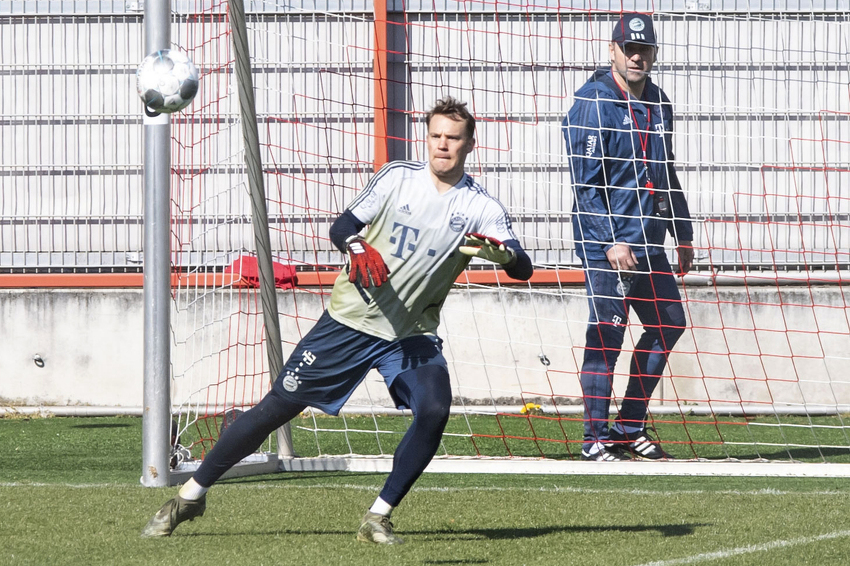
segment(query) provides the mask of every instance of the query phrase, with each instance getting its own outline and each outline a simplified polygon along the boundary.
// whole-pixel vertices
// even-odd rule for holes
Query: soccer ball
[[[199,85],[199,74],[198,70],[188,57],[181,52],[169,50],[159,50],[147,56],[138,67],[136,75],[137,91],[147,108],[155,112],[172,113],[179,111],[189,105],[197,93]]]

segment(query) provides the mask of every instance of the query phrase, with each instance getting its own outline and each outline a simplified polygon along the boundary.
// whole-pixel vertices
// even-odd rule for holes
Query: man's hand
[[[691,241],[683,241],[678,244],[677,250],[678,256],[678,268],[677,273],[683,275],[689,272],[693,268],[694,252]]]
[[[459,247],[459,251],[467,256],[479,257],[504,266],[511,265],[516,262],[516,253],[499,240],[476,233],[469,233],[465,235],[466,240],[464,245]]]
[[[370,288],[370,278],[376,287],[380,287],[387,279],[390,271],[379,252],[365,242],[360,236],[348,239],[346,243],[350,262],[349,271],[349,281],[355,283],[359,278],[362,288]]]
[[[634,270],[637,265],[637,258],[629,245],[625,243],[616,243],[606,252],[606,256],[612,268],[619,271],[623,270],[628,271]]]

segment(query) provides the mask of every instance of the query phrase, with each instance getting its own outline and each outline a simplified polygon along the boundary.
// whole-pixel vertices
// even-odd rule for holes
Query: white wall
[[[5,404],[46,405],[97,405],[142,406],[142,339],[143,323],[141,290],[84,290],[51,289],[47,290],[0,290],[0,402]],[[34,361],[36,355],[43,359],[43,367],[38,367]]]
[[[850,327],[844,306],[850,297],[837,286],[807,287],[781,287],[781,298],[776,287],[687,288],[689,329],[677,346],[669,366],[676,379],[665,379],[656,396],[658,402],[686,406],[709,401],[714,405],[769,403],[817,408],[850,404],[850,378],[846,369],[850,355]],[[57,289],[53,290],[0,290],[0,405],[74,405],[140,407],[142,403],[142,290]],[[445,339],[444,352],[450,364],[455,395],[473,403],[508,404],[539,397],[544,403],[578,404],[580,395],[577,372],[581,362],[587,303],[582,288],[538,289],[533,293],[522,287],[496,292],[457,289],[446,302],[440,335]],[[287,355],[295,338],[310,328],[303,318],[319,316],[322,308],[319,294],[279,292],[280,311],[289,313],[296,299],[301,317],[299,331],[293,318],[281,317]],[[371,375],[351,400],[350,406],[388,403],[387,391],[377,375]],[[202,362],[194,379],[215,382],[222,360],[214,357],[206,367]],[[622,395],[629,356],[621,356],[615,390]],[[176,401],[194,391],[200,385],[183,380],[175,385]],[[235,379],[224,386],[229,396],[244,385]],[[254,385],[261,395],[266,379],[261,375]],[[39,368],[32,359],[38,353],[45,364]],[[551,361],[548,367],[539,362],[541,352]],[[629,334],[636,339],[640,327],[632,326]]]

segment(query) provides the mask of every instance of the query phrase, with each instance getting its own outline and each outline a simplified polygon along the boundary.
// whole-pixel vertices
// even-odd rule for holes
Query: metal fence
[[[672,98],[677,115],[674,146],[685,191],[697,220],[698,268],[836,269],[850,265],[850,14],[826,2],[816,7],[791,1],[760,3],[760,9],[741,9],[740,2],[660,2],[653,13],[661,45],[654,78]],[[142,262],[142,108],[135,92],[135,68],[144,56],[141,2],[11,2],[0,16],[0,272],[107,272],[139,270]],[[539,266],[574,265],[569,178],[560,126],[575,91],[596,67],[607,64],[607,41],[618,14],[547,2],[531,7],[482,2],[406,3],[406,12],[391,2],[387,19],[390,157],[425,159],[423,113],[438,97],[449,93],[467,101],[478,118],[478,147],[468,165],[486,188],[508,206],[522,242]],[[308,10],[298,3],[248,2],[250,34],[272,226],[308,224],[320,237],[277,231],[277,245],[295,261],[332,263],[340,261],[326,238],[328,224],[368,180],[374,158],[374,15],[369,2],[328,2]],[[222,31],[223,2],[176,2],[172,41],[190,53],[218,86],[203,88],[194,113],[174,119],[178,178],[202,173],[235,194],[245,189],[230,52],[209,40],[211,26]],[[224,195],[188,204],[195,226],[225,226],[175,263],[187,265],[213,258],[223,266],[240,250],[253,247],[245,200]],[[190,129],[201,142],[182,147],[179,136]],[[175,192],[176,205],[191,192],[191,187]],[[729,10],[707,11],[720,3]]]

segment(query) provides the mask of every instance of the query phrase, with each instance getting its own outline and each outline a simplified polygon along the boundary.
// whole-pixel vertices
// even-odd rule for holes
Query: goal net
[[[468,163],[470,174],[510,209],[516,233],[535,264],[531,283],[514,282],[488,264],[474,262],[445,302],[440,332],[454,387],[452,415],[432,470],[609,473],[847,474],[850,457],[847,284],[850,259],[850,73],[847,69],[850,29],[846,12],[700,12],[701,2],[662,2],[634,8],[652,12],[661,48],[652,78],[672,97],[676,114],[674,144],[679,174],[694,218],[696,263],[680,288],[689,325],[651,402],[648,423],[678,461],[644,466],[580,462],[583,405],[579,378],[588,312],[582,272],[572,242],[570,181],[561,124],[576,91],[597,67],[608,65],[608,40],[626,2],[612,2],[613,12],[570,8],[571,3],[431,2],[349,2],[321,12],[310,2],[247,2],[247,21],[273,257],[277,267],[279,317],[285,357],[319,317],[345,258],[329,242],[328,228],[385,160],[426,159],[423,115],[436,99],[449,94],[467,102],[478,121],[477,146]],[[172,119],[173,267],[178,277],[173,293],[173,396],[176,446],[174,478],[185,477],[216,441],[224,424],[256,403],[270,386],[254,263],[255,257],[227,2],[179,2],[172,33],[173,48],[186,52],[201,70],[201,90],[193,105]],[[309,410],[291,424],[295,460],[274,458],[278,447],[272,438],[256,461],[286,469],[389,469],[392,454],[412,416],[395,409],[381,377],[372,372],[336,418]],[[622,403],[632,349],[642,329],[634,316],[615,373],[612,412]]]

